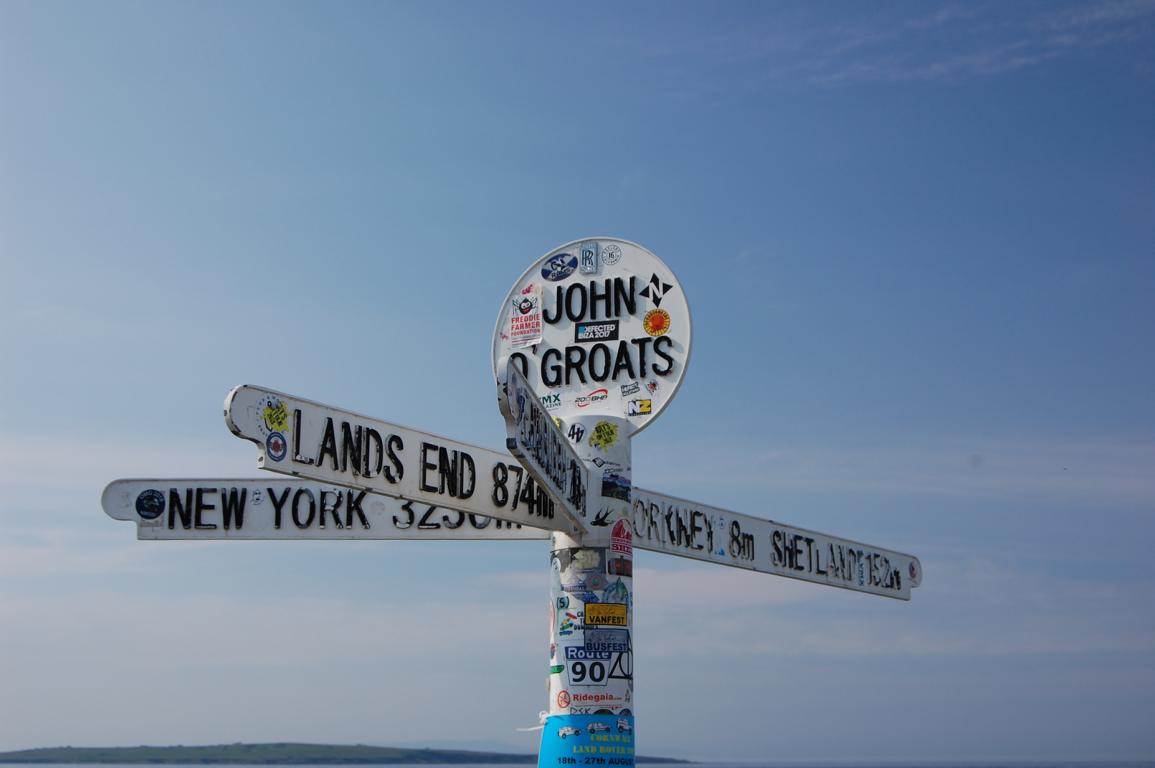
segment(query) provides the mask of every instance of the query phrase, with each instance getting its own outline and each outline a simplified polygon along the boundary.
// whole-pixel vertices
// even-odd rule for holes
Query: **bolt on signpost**
[[[591,238],[557,247],[532,266],[516,281],[500,310],[494,336],[494,370],[510,435],[508,447],[537,476],[537,467],[554,465],[552,445],[571,441],[588,472],[584,507],[573,512],[589,526],[584,534],[554,533],[551,540],[550,647],[549,699],[539,755],[539,767],[575,764],[592,756],[608,765],[634,765],[634,698],[632,626],[631,435],[642,429],[668,404],[679,387],[690,353],[691,331],[688,303],[671,271],[657,256],[635,243],[609,238]]]
[[[633,548],[637,548],[904,600],[921,581],[922,569],[917,557],[643,489],[632,485],[631,438],[665,408],[678,390],[690,355],[691,327],[686,298],[671,271],[649,250],[624,240],[600,237],[574,241],[548,252],[516,281],[500,310],[493,340],[493,368],[511,456],[256,386],[237,386],[225,398],[224,417],[231,432],[258,445],[258,467],[293,479],[129,479],[112,481],[102,495],[103,509],[114,519],[135,521],[139,539],[435,539],[506,540],[550,538],[551,575],[548,703],[539,755],[539,768],[581,764],[634,765]]]

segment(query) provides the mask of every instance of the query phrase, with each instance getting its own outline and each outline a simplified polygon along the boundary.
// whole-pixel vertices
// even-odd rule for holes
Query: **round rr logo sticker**
[[[571,703],[571,696],[567,690],[561,690],[557,696],[557,703],[559,708],[564,709],[569,708]]]

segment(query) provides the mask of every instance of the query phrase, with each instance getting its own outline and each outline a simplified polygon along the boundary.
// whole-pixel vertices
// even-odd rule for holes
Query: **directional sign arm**
[[[632,495],[632,520],[635,531],[634,545],[643,549],[904,600],[910,600],[911,589],[921,583],[922,567],[917,557],[873,546],[654,492],[635,488]]]
[[[337,485],[272,478],[262,479],[127,479],[112,481],[102,495],[102,507],[111,518],[136,522],[139,540],[285,540],[290,539],[337,540],[343,539],[502,540],[548,538],[548,531],[407,499],[396,498]]]
[[[241,386],[230,392],[225,404],[225,419],[234,433],[259,445],[259,464],[267,470],[379,493],[414,503],[488,517],[530,527],[574,533],[580,530],[512,456],[420,432],[257,387]],[[905,600],[922,579],[922,567],[917,557],[634,487],[631,501],[635,546],[643,549]]]
[[[223,404],[226,423],[234,435],[254,442],[259,448],[258,465],[265,470],[369,491],[518,524],[572,533],[581,528],[560,511],[547,490],[539,486],[510,456],[256,386],[242,385],[231,390]]]
[[[552,419],[515,363],[511,360],[507,365],[505,384],[499,384],[499,405],[507,424],[508,434],[507,446],[510,451],[541,485],[548,489],[575,526],[588,533],[586,525],[590,472],[565,435]]]

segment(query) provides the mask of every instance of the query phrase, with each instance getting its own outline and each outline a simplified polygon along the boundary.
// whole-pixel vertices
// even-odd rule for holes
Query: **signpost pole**
[[[632,528],[629,521],[631,477],[630,426],[625,418],[591,415],[567,419],[563,425],[589,472],[587,533],[576,537],[554,532],[551,539],[550,646],[549,703],[539,751],[539,768],[586,764],[592,757],[597,765],[634,766],[634,719],[632,651]]]

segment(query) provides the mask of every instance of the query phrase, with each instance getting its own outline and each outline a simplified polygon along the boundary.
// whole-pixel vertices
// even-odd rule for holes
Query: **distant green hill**
[[[43,748],[0,753],[0,763],[35,763],[50,764],[73,763],[294,765],[446,764],[535,764],[537,755],[457,750],[427,749],[408,749],[359,745],[346,746],[293,743],[237,744],[201,746],[73,747]],[[658,758],[637,757],[638,763],[681,763],[686,761]]]

